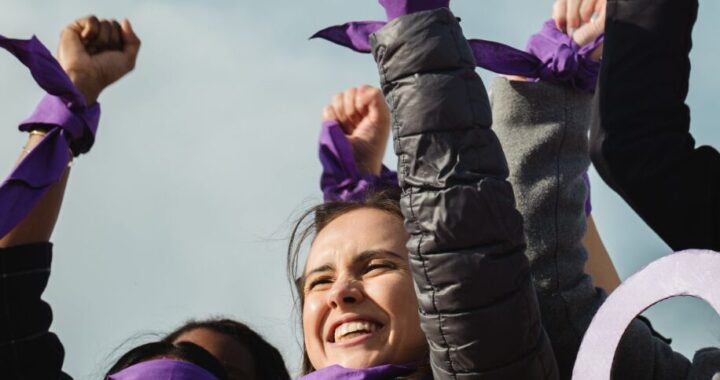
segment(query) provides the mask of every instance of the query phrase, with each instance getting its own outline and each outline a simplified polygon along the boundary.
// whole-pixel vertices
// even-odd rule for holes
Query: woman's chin
[[[343,367],[348,368],[368,368],[375,367],[380,365],[387,364],[387,359],[382,353],[375,351],[357,350],[356,352],[346,353],[341,360],[337,363]]]

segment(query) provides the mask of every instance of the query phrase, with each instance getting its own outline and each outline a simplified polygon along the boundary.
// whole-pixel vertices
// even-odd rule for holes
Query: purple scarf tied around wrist
[[[337,121],[324,121],[322,127],[319,142],[319,155],[323,170],[321,177],[321,187],[325,202],[342,201],[362,201],[370,192],[385,189],[399,187],[397,173],[383,165],[381,175],[362,175],[357,166],[350,143],[340,125]],[[591,189],[588,173],[584,172],[582,177],[588,191],[585,204],[585,212],[588,217],[592,210],[590,189]]]
[[[159,359],[144,362],[131,366],[108,377],[107,380],[217,380],[216,376],[204,369],[192,363],[170,359]]]
[[[401,376],[406,376],[411,374],[415,371],[415,367],[411,366],[387,365],[362,369],[349,369],[336,365],[315,371],[298,379],[299,380],[383,380],[392,379]]]
[[[100,116],[100,104],[87,107],[84,97],[77,89],[57,61],[42,43],[34,36],[28,40],[10,39],[0,35],[0,46],[16,56],[30,71],[37,84],[48,93],[42,100],[32,115],[19,126],[20,131],[30,131],[40,126],[47,130],[47,134],[39,144],[27,154],[10,175],[0,186],[0,239],[4,236],[22,221],[52,185],[61,179],[71,159],[70,152],[76,155],[88,152],[93,144]]]
[[[321,188],[326,202],[333,201],[362,201],[369,191],[398,186],[398,178],[396,173],[383,165],[380,176],[370,175],[362,175],[357,166],[350,143],[347,138],[339,123],[335,121],[327,121],[323,123],[319,142],[320,148],[320,160],[323,167],[323,172],[321,178]]]
[[[554,21],[549,19],[543,26],[540,32],[530,38],[527,48],[527,52],[496,42],[476,39],[468,41],[476,61],[477,66],[499,74],[521,76],[534,80],[566,85],[585,91],[594,92],[600,68],[600,62],[591,59],[591,53],[604,42],[604,35],[600,35],[595,41],[583,47],[578,46],[572,38],[556,28]],[[387,24],[383,21],[357,21],[326,28],[314,34],[311,38],[322,38],[360,53],[371,53],[369,36]],[[388,16],[394,18],[405,13],[399,12],[406,3],[415,4],[411,2],[381,0],[381,3],[401,3],[393,7],[386,7]],[[425,1],[421,1],[414,7],[423,10],[446,7],[449,1],[441,1],[434,8]]]

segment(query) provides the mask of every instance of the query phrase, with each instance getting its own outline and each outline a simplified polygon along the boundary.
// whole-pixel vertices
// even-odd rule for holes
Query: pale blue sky
[[[321,108],[334,94],[352,85],[378,83],[373,59],[307,37],[322,27],[355,19],[379,19],[383,15],[375,0],[238,1],[179,1],[1,0],[0,33],[12,37],[27,37],[34,33],[54,51],[61,28],[77,17],[92,13],[102,17],[130,18],[144,43],[136,71],[102,95],[103,115],[94,151],[77,161],[54,240],[56,245],[52,276],[46,296],[56,313],[53,327],[66,345],[66,370],[78,379],[98,378],[119,352],[148,338],[142,334],[169,331],[187,318],[224,315],[246,321],[279,347],[294,370],[299,362],[297,331],[284,264],[286,239],[293,218],[320,199],[318,184],[320,169],[315,150]],[[670,251],[593,172],[594,216],[621,276],[625,277]],[[453,0],[453,7],[469,37],[498,40],[521,48],[549,15],[551,0]],[[699,141],[715,146],[720,142],[716,119],[720,78],[713,69],[720,57],[715,40],[720,3],[705,1],[696,34],[690,102],[693,108],[693,129]],[[14,128],[33,108],[41,94],[26,71],[10,55],[0,51],[0,126],[0,169],[7,173],[25,141]],[[659,331],[675,339],[674,348],[688,354],[705,345],[720,345],[720,320],[708,306],[696,300],[677,300],[661,304],[648,312]],[[386,163],[394,167],[394,158],[390,152]]]

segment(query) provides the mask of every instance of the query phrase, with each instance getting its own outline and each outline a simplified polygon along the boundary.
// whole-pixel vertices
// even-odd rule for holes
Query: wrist
[[[80,93],[84,96],[87,106],[90,106],[96,103],[99,95],[103,88],[98,84],[98,80],[86,72],[80,71],[69,70],[66,72],[73,83]]]
[[[363,159],[356,157],[356,161],[358,164],[358,169],[361,175],[366,176],[380,176],[382,169],[382,160],[371,160]]]

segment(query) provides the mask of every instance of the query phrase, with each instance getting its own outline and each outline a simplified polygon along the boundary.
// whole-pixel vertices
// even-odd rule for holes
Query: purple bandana
[[[381,380],[392,379],[398,376],[404,376],[412,374],[416,369],[410,366],[386,365],[363,369],[349,369],[336,365],[313,372],[298,379],[299,380]]]
[[[383,7],[385,9],[388,21],[391,21],[396,18],[413,13],[441,8],[449,8],[450,0],[379,0],[379,2]]]
[[[0,46],[16,56],[30,71],[37,84],[48,93],[31,116],[20,125],[20,131],[30,131],[40,125],[49,131],[41,142],[23,159],[0,187],[0,238],[4,236],[23,220],[51,186],[61,179],[70,161],[70,147],[76,155],[88,152],[93,144],[100,116],[100,106],[96,104],[88,108],[83,97],[75,87],[60,65],[42,43],[35,37],[28,40],[8,39],[0,34]]]
[[[583,47],[578,46],[571,38],[557,29],[553,21],[549,20],[543,26],[542,30],[529,39],[528,53],[500,43],[476,39],[468,41],[475,58],[477,66],[499,74],[522,76],[535,80],[567,85],[585,91],[594,92],[600,68],[600,62],[590,59],[592,52],[604,42],[604,35],[599,36],[594,42]],[[382,21],[359,21],[326,28],[314,34],[311,38],[322,38],[361,53],[371,53],[369,36],[387,24]]]
[[[216,376],[204,369],[194,364],[187,362],[170,359],[159,359],[144,362],[134,365],[114,374],[109,376],[106,380],[217,380]]]
[[[319,142],[320,148],[319,154],[323,170],[321,178],[321,188],[323,192],[325,201],[358,201],[364,199],[370,190],[398,186],[398,179],[396,173],[383,166],[379,176],[371,175],[362,176],[358,168],[352,151],[352,147],[339,123],[335,121],[327,121],[323,123]]]
[[[577,89],[594,92],[599,74],[601,63],[590,58],[593,52],[604,43],[604,34],[599,35],[593,42],[581,47],[569,36],[558,29],[553,20],[548,20],[539,33],[532,35],[528,43],[527,51],[540,60],[541,64],[536,75],[525,75],[530,78],[536,78],[559,84],[568,84]]]

